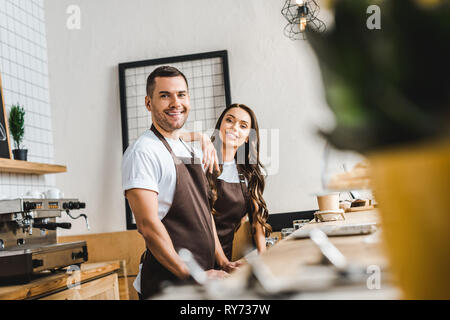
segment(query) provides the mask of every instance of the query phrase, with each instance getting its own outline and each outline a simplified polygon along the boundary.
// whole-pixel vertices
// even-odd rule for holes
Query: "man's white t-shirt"
[[[137,188],[150,190],[158,193],[158,215],[161,220],[166,216],[172,204],[174,196],[176,184],[176,171],[174,162],[168,150],[155,134],[151,130],[147,130],[144,134],[139,137],[131,146],[129,146],[123,156],[122,165],[122,188],[124,192],[131,189]],[[239,178],[236,163],[233,161],[223,163],[223,171],[219,178],[229,183],[239,183]],[[184,143],[179,140],[165,138],[177,157],[191,158],[190,152]],[[140,265],[138,274],[133,284],[137,292],[140,292],[140,278],[142,265]],[[202,159],[202,153],[200,149],[193,148],[196,159]]]
[[[128,147],[123,156],[122,163],[122,186],[123,192],[135,188],[151,190],[157,193],[158,205],[158,217],[162,220],[168,212],[173,202],[177,179],[175,165],[172,156],[164,145],[154,133],[153,131],[147,129],[132,145]],[[184,142],[178,139],[165,138],[172,149],[173,153],[178,157],[191,158],[190,150],[193,151],[196,159],[202,159],[203,156],[201,150],[194,148],[188,149]],[[140,264],[138,276],[133,284],[137,292],[141,293],[140,286],[141,265]]]
[[[139,137],[126,151],[123,156],[122,165],[122,188],[124,192],[134,188],[146,189],[158,193],[158,216],[162,220],[170,209],[174,196],[176,184],[176,171],[174,161],[168,150],[155,134],[151,130],[147,130],[144,134]],[[187,147],[187,145],[178,139],[165,138],[174,153],[178,157],[190,158],[191,154]],[[196,158],[202,159],[202,151],[195,148],[190,148],[194,153]]]

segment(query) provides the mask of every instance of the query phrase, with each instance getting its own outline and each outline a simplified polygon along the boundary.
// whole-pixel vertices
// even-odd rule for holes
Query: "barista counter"
[[[34,300],[38,299],[47,300],[119,300],[119,286],[118,277],[121,267],[120,261],[112,261],[114,262],[94,263],[85,263],[81,265],[80,270],[69,272],[63,269],[54,273],[45,274],[37,278],[26,284],[9,286],[0,286],[0,300]]]
[[[312,221],[284,239],[280,240],[263,254],[257,255],[256,250],[245,256],[249,262],[233,273],[227,278],[218,282],[207,283],[203,288],[191,285],[176,287],[168,287],[155,299],[172,300],[200,300],[207,299],[230,300],[262,300],[269,299],[298,300],[302,299],[311,300],[357,300],[400,299],[402,294],[391,279],[387,259],[383,249],[381,238],[381,230],[378,226],[379,218],[376,209],[345,213],[345,220],[326,222],[319,222]],[[367,224],[371,226],[377,226],[375,232],[364,234],[341,236],[331,236],[327,239],[339,250],[346,260],[346,264],[340,269],[333,265],[324,263],[324,255],[318,245],[310,238],[295,239],[296,233],[301,231],[305,234],[310,235],[308,231],[316,228],[339,226],[352,227],[359,224]]]
[[[289,274],[290,269],[294,270],[297,266],[309,264],[318,264],[323,257],[319,249],[309,238],[301,239],[295,239],[292,235],[283,239],[261,256],[263,260],[271,269],[274,275],[284,275]],[[356,263],[360,265],[376,265],[383,269],[387,267],[387,260],[380,241],[381,233],[379,229],[375,233],[364,235],[336,236],[329,237],[330,241],[339,249],[349,262]],[[302,227],[302,231],[308,231],[318,227],[331,226],[343,226],[355,224],[374,223],[379,224],[379,216],[377,210],[369,210],[367,211],[349,212],[345,213],[345,220],[332,221],[328,222],[317,222],[313,220]],[[285,264],[289,261],[289,265]]]
[[[397,299],[401,297],[400,291],[396,288],[390,276],[388,261],[383,248],[381,230],[378,226],[375,232],[362,235],[330,236],[329,240],[343,255],[349,264],[360,266],[363,270],[367,271],[368,282],[373,271],[381,270],[381,284],[379,288],[369,288],[370,284],[366,284],[365,278],[359,289],[355,287],[342,289],[332,287],[316,292],[305,292],[295,295],[294,299]],[[323,265],[324,257],[319,248],[310,238],[295,239],[295,233],[279,241],[260,256],[262,262],[267,266],[274,278],[284,279],[297,277],[304,270],[314,277],[314,269],[307,267]],[[345,213],[345,220],[325,222],[317,222],[313,220],[298,230],[306,231],[327,226],[346,226],[366,223],[379,225],[379,215],[377,209]],[[250,267],[246,266],[229,277],[235,281],[245,281]]]

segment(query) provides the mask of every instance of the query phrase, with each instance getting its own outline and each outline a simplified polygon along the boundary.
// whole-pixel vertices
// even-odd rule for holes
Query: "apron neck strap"
[[[243,173],[242,174],[242,170],[238,164],[236,164],[236,166],[238,173],[240,184],[246,187],[245,181],[245,177]]]
[[[158,131],[154,125],[152,123],[151,130],[159,139],[164,145],[172,156],[175,157],[177,157],[176,156],[173,151],[169,144],[162,134]],[[179,139],[191,154],[191,161],[193,165],[194,163],[194,158],[195,156],[193,151],[188,148],[182,139]]]
[[[245,177],[240,168],[239,165],[236,165],[238,172],[239,179],[242,192],[243,196],[246,201],[247,214],[248,212],[249,216],[251,215],[250,210],[250,197],[246,183]]]

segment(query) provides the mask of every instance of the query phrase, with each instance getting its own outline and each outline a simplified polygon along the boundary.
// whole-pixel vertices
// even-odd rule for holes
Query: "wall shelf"
[[[66,166],[50,164],[32,162],[16,160],[8,159],[0,159],[0,172],[7,173],[35,174],[39,175],[48,174],[60,173],[67,172],[67,168]]]

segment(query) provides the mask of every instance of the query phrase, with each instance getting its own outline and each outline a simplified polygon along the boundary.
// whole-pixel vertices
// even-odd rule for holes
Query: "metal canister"
[[[283,228],[281,231],[281,233],[282,239],[286,238],[288,236],[292,233],[294,232],[294,228]]]
[[[278,237],[266,237],[265,239],[266,243],[266,246],[267,248],[272,246],[276,244],[278,240]]]
[[[302,227],[306,224],[310,222],[310,220],[302,219],[300,220],[294,220],[293,223],[293,229],[296,230],[300,229]]]

